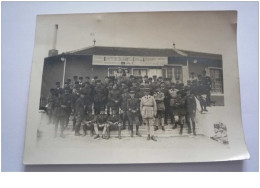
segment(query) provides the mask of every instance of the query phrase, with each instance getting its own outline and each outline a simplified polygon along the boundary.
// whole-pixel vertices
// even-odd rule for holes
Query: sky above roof
[[[185,50],[218,54],[222,54],[226,52],[230,41],[235,41],[236,25],[236,16],[235,12],[227,12],[168,12],[146,13],[111,13],[56,15],[48,15],[38,16],[37,21],[35,44],[35,50],[38,61],[43,61],[43,58],[48,56],[48,52],[52,47],[54,32],[54,25],[58,24],[57,50],[61,53],[81,49],[93,45],[94,37],[96,41],[96,45],[101,46],[129,47],[150,48],[172,48],[173,41],[176,45],[176,48]]]

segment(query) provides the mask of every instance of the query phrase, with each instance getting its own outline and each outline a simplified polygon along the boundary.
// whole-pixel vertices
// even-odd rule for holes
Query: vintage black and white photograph
[[[24,163],[29,164],[90,164],[196,162],[219,161],[248,159],[249,155],[245,144],[241,118],[241,114],[236,44],[237,13],[233,11],[171,12],[113,13],[51,15],[38,15],[37,22],[28,111]]]

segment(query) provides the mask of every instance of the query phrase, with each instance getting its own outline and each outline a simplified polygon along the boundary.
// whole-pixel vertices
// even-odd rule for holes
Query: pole
[[[64,63],[63,72],[63,76],[62,87],[64,88],[65,81],[65,77],[66,63],[66,58],[64,58]]]

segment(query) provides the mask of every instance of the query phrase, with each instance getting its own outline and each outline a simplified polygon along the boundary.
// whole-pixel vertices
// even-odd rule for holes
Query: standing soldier
[[[76,82],[78,82],[78,76],[73,76],[73,81],[74,81],[72,85],[72,89],[74,89]]]
[[[83,86],[83,77],[81,75],[79,78],[79,85],[81,89]]]
[[[55,114],[56,118],[55,116],[55,136],[56,138],[57,134],[59,123],[60,125],[60,137],[64,138],[64,134],[63,133],[64,129],[65,117],[65,113],[66,103],[64,99],[63,93],[62,89],[61,91],[56,93],[56,97],[54,102]]]
[[[85,85],[84,89],[83,87],[81,91],[85,96],[84,100],[85,102],[85,113],[89,114],[87,113],[92,112],[92,108],[93,104],[94,93],[93,89],[88,81],[87,83],[86,81]]]
[[[60,86],[60,82],[56,82],[56,86],[55,91],[57,93],[62,93],[63,91],[61,90],[63,90]]]
[[[153,130],[155,116],[157,115],[157,107],[156,102],[153,96],[150,95],[150,90],[151,89],[147,88],[145,90],[145,97],[144,95],[141,99],[140,105],[140,109],[144,124],[145,122],[147,127],[148,133],[148,135],[147,140],[153,139],[151,140],[156,141],[157,141],[154,135],[154,128]]]
[[[174,111],[175,117],[174,115],[175,121],[175,126],[174,128],[178,127],[177,126],[177,121],[180,126],[180,130],[179,134],[181,135],[183,133],[183,129],[184,123],[186,112],[186,97],[182,95],[180,91],[178,91],[177,94],[177,96],[175,100],[174,107]]]
[[[117,114],[119,113],[119,109],[121,94],[116,84],[112,87],[114,88],[109,92],[108,96],[108,100],[110,103],[112,109],[115,109]]]
[[[113,128],[117,128],[118,130],[118,138],[121,139],[121,132],[122,120],[119,114],[117,114],[117,110],[116,108],[112,108],[112,114],[108,117],[107,122],[108,123],[107,128],[107,139],[111,138],[110,137],[110,130],[111,126]]]
[[[47,100],[48,100],[47,112],[49,119],[48,125],[49,124],[51,124],[49,123],[54,122],[54,104],[56,96],[55,95],[55,89],[51,88],[50,91],[50,95],[49,95]]]
[[[156,117],[157,125],[155,125],[155,131],[158,130],[159,124],[164,132],[165,130],[164,123],[165,109],[164,100],[165,96],[163,92],[161,92],[161,88],[159,86],[156,90],[156,93],[154,94],[154,98],[156,102],[157,106],[157,115]]]
[[[125,129],[127,119],[128,121],[128,125],[130,125],[129,118],[128,120],[127,113],[128,108],[127,106],[127,102],[130,97],[129,93],[128,92],[128,88],[125,88],[122,95],[121,94],[121,99],[120,108],[123,124],[123,129]]]
[[[204,86],[206,97],[206,105],[209,106],[211,105],[211,95],[210,93],[212,85],[212,81],[210,77],[206,75],[206,71],[204,70],[202,73],[202,82]]]
[[[195,125],[196,108],[197,108],[195,97],[192,90],[188,89],[187,91],[186,108],[187,113],[186,117],[187,116],[188,131],[189,135],[191,132],[191,128],[190,121],[192,124],[193,135],[196,135],[195,126]]]
[[[107,90],[102,84],[100,80],[97,80],[96,85],[94,91],[94,106],[95,114],[99,114],[101,110],[101,108],[105,108],[107,101]]]
[[[65,92],[64,99],[66,104],[65,113],[65,127],[67,128],[69,123],[69,119],[72,111],[72,96],[70,92],[71,92],[71,90],[67,88],[66,90],[65,88]]]
[[[138,98],[135,98],[135,91],[131,88],[129,96],[131,97],[127,99],[127,106],[128,112],[127,110],[127,115],[129,122],[129,124],[131,132],[131,137],[133,137],[133,123],[137,124],[136,125],[136,135],[140,137],[141,137],[141,134],[139,132],[140,121],[139,120],[140,113],[139,108],[140,107],[139,100]]]
[[[106,114],[105,113],[105,109],[102,105],[102,107],[100,107],[100,115],[99,113],[96,117],[96,121],[94,125],[94,129],[96,134],[97,135],[93,138],[96,139],[100,137],[99,134],[98,128],[103,128],[102,138],[104,139],[108,138],[106,136],[106,131],[108,126],[107,122],[107,118],[108,118]]]
[[[75,107],[75,113],[74,111],[76,120],[75,132],[75,136],[80,136],[80,132],[79,134],[81,124],[84,119],[85,112],[84,105],[84,97],[85,97],[83,93],[80,93],[80,97],[76,100]]]
[[[86,136],[87,132],[87,128],[91,129],[90,130],[90,134],[91,138],[93,136],[94,128],[94,123],[96,122],[96,118],[94,114],[90,111],[89,110],[87,114],[85,114],[85,117],[83,123],[83,129],[84,133],[83,136]]]

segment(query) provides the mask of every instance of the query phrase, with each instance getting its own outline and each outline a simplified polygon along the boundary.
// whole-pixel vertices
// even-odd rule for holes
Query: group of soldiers
[[[73,122],[73,131],[75,131],[75,136],[86,136],[88,129],[90,132],[90,136],[94,136],[94,139],[101,137],[104,139],[110,139],[110,131],[114,129],[118,131],[118,138],[121,139],[121,130],[126,129],[127,124],[130,131],[130,137],[134,136],[134,124],[136,128],[135,135],[141,137],[138,126],[145,125],[147,128],[147,140],[158,141],[153,133],[160,128],[164,131],[169,118],[174,130],[179,127],[179,134],[182,134],[185,122],[188,128],[188,133],[196,135],[196,130],[195,119],[197,106],[195,97],[199,100],[201,108],[201,112],[207,111],[206,107],[210,104],[210,98],[211,80],[204,72],[196,78],[193,72],[186,85],[179,82],[174,83],[170,78],[164,78],[155,76],[151,77],[145,76],[136,76],[123,74],[119,76],[107,76],[103,82],[96,76],[91,79],[87,76],[83,80],[83,77],[74,76],[73,80],[67,79],[62,88],[60,82],[56,82],[56,88],[50,89],[50,94],[48,98],[47,111],[49,119],[49,123],[55,124],[55,137],[58,136],[58,127],[60,124],[60,131],[59,136],[64,137],[63,131],[68,127],[71,118]],[[83,135],[79,133],[82,126]],[[102,136],[98,133],[102,130]]]

